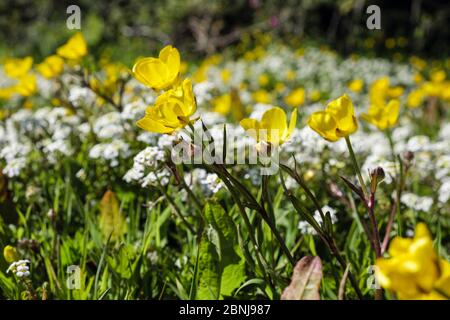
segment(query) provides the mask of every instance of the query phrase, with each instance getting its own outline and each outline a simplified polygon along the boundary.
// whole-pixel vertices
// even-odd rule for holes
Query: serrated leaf
[[[322,277],[323,276],[321,259],[319,257],[305,256],[297,263],[294,269],[291,282],[289,286],[284,291],[281,298],[283,300],[320,300],[320,295],[319,291]]]
[[[105,240],[111,237],[110,241],[114,242],[120,239],[120,238],[126,231],[126,224],[125,220],[120,211],[119,204],[117,197],[114,192],[108,190],[104,195],[100,203],[100,227],[103,237]]]

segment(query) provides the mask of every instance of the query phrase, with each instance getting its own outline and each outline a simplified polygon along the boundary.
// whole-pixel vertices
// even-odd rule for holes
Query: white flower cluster
[[[190,172],[185,174],[185,181],[188,186],[198,186],[205,196],[209,197],[215,194],[224,187],[224,185],[220,178],[214,173],[209,173],[203,169],[196,168]]]
[[[162,165],[166,160],[166,155],[164,149],[152,146],[146,148],[137,154],[134,158],[134,163],[132,168],[123,177],[126,182],[139,182],[143,188],[152,185],[159,185],[157,184],[166,185],[169,181],[171,175],[168,169],[164,168]]]
[[[101,143],[97,144],[92,147],[89,152],[89,157],[93,159],[101,159],[108,162],[111,167],[117,167],[120,159],[128,158],[131,154],[129,144],[121,140],[115,140],[111,142]]]

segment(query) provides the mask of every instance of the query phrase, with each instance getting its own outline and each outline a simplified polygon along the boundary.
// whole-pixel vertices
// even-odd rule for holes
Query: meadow
[[[73,32],[55,51],[40,60],[28,55],[5,58],[0,68],[0,244],[0,299],[11,299],[450,299],[450,88],[448,59],[431,59],[410,55],[387,58],[339,54],[328,47],[280,41],[265,33],[248,33],[234,47],[190,61],[192,54],[165,43],[150,52],[137,52],[131,65],[112,59],[108,53],[92,55],[82,32]],[[400,48],[407,40],[393,37],[387,45]],[[174,151],[182,149],[182,162],[174,156]]]

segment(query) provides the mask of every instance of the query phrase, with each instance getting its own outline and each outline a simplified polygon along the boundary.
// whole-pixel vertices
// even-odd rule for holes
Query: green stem
[[[369,194],[363,178],[361,174],[361,171],[359,166],[354,152],[351,143],[349,136],[346,136],[345,139],[350,155],[354,169],[355,172],[357,176],[363,192],[366,199],[368,198],[368,194]]]

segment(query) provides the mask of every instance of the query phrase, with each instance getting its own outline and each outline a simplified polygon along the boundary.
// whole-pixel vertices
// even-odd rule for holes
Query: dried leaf
[[[102,232],[104,239],[107,239],[111,234],[111,241],[115,241],[119,239],[126,231],[126,225],[125,220],[120,211],[119,204],[117,197],[114,192],[108,190],[104,195],[100,203],[100,228]]]
[[[290,284],[284,291],[281,297],[282,300],[320,300],[320,295],[319,291],[322,277],[323,276],[321,259],[319,257],[305,256],[297,263],[294,269],[292,279]]]

